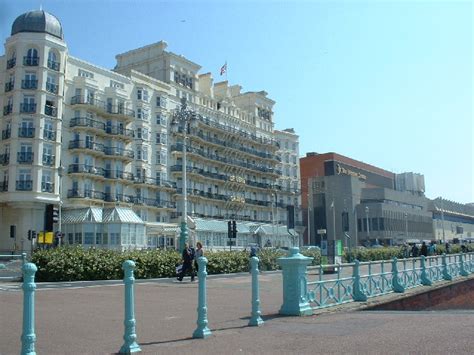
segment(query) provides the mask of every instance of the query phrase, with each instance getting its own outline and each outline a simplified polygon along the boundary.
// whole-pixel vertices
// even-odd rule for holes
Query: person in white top
[[[198,265],[197,260],[198,258],[203,256],[202,242],[197,242],[196,245],[195,256],[194,261],[196,272],[198,271]]]

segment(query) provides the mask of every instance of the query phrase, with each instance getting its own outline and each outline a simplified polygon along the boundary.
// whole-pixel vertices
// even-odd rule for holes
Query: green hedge
[[[403,258],[404,254],[402,247],[385,247],[383,248],[360,248],[352,249],[350,253],[346,250],[343,257],[345,262],[352,261],[356,259],[360,261],[365,261],[388,260],[394,258],[392,257]],[[449,252],[451,254],[461,253],[461,245],[457,244],[451,244]],[[440,255],[446,252],[446,249],[444,245],[439,245],[439,243],[436,247],[436,255]],[[474,251],[474,244],[466,244],[467,251],[471,252]],[[410,252],[411,248],[410,246],[409,250]]]
[[[134,274],[136,278],[159,278],[175,276],[175,268],[181,261],[181,256],[175,250],[163,250],[159,249],[121,252],[117,251],[91,248],[87,249],[79,247],[63,247],[52,249],[35,251],[32,257],[32,262],[36,264],[38,268],[36,275],[36,281],[71,281],[123,279],[123,273],[121,266],[125,260],[130,259],[136,261],[136,268]],[[207,251],[205,255],[208,260],[208,265],[207,269],[209,274],[232,273],[249,271],[249,253],[245,251],[221,251],[211,252]],[[277,270],[278,266],[276,260],[280,257],[285,256],[287,252],[273,249],[261,249],[258,254],[260,261],[260,267],[261,271]],[[316,257],[313,263],[320,261],[319,253],[310,252],[305,254]]]
[[[171,277],[175,277],[175,268],[181,261],[181,255],[173,250],[161,250],[161,249],[120,252],[118,251],[92,248],[88,249],[78,247],[63,247],[46,250],[38,250],[33,253],[32,262],[36,264],[38,268],[36,275],[36,281],[71,281],[123,279],[123,273],[121,266],[125,260],[130,259],[136,261],[135,277],[141,279]],[[208,274],[215,274],[245,272],[249,270],[249,253],[245,251],[218,251],[212,252],[208,251],[204,254],[208,260]],[[344,254],[344,261],[354,260],[365,261],[386,260],[394,257],[403,258],[402,248],[397,247],[372,249],[358,248]],[[277,258],[288,255],[286,251],[266,248],[258,252],[260,270],[267,271],[280,269],[277,263]],[[313,257],[312,265],[326,264],[328,258],[322,257],[318,249],[312,249],[301,252],[306,256]],[[459,253],[462,248],[458,245],[452,245],[450,253]],[[445,250],[444,246],[437,245],[437,253],[442,254]],[[468,245],[469,251],[474,251],[474,245]]]

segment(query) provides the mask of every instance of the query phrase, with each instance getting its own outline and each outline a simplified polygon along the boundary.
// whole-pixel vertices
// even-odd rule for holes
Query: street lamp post
[[[182,187],[183,197],[183,206],[181,226],[181,230],[179,240],[179,251],[182,251],[186,242],[188,238],[187,215],[187,165],[186,154],[187,148],[186,146],[187,132],[190,121],[195,118],[195,112],[191,110],[187,109],[186,98],[183,97],[181,100],[181,106],[179,110],[175,111],[173,118],[172,124],[178,127],[181,124],[183,128],[184,139],[183,140],[183,150],[182,169],[183,183]]]
[[[370,234],[369,217],[369,208],[367,205],[365,208],[366,215],[367,231],[367,238],[369,242]]]
[[[311,245],[311,227],[310,212],[311,208],[309,199],[310,195],[308,191],[307,198],[307,216],[308,234],[308,245]]]
[[[408,239],[408,224],[407,217],[408,219],[408,215],[405,211],[404,217],[405,215],[405,238]]]
[[[59,198],[58,219],[58,229],[61,234],[60,233],[60,237],[58,234],[58,244],[59,248],[61,246],[62,236],[62,203],[63,205],[61,193],[62,195],[62,182],[64,170],[64,168],[61,164],[58,168],[59,184]]]

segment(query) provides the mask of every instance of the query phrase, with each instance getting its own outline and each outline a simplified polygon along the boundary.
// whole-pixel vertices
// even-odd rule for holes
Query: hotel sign
[[[367,178],[367,176],[358,172],[353,171],[344,167],[339,164],[337,164],[336,167],[336,174],[339,175],[343,174],[346,175],[352,176],[360,179],[361,180],[366,180]]]

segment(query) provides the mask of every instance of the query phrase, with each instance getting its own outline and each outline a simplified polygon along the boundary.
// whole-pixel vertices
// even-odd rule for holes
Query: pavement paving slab
[[[474,311],[429,311],[407,312],[379,311],[359,311],[368,304],[350,303],[324,310],[319,310],[316,315],[308,317],[284,317],[277,315],[282,301],[281,273],[261,273],[260,278],[260,294],[262,314],[265,324],[260,327],[247,327],[251,309],[251,282],[249,273],[230,277],[212,277],[207,280],[208,318],[212,335],[206,339],[191,339],[197,321],[197,282],[191,283],[187,277],[182,283],[175,280],[142,282],[135,285],[135,310],[137,337],[143,354],[372,354],[474,354]],[[39,288],[36,293],[36,354],[114,354],[123,343],[123,284],[99,285],[93,287]],[[0,355],[19,354],[22,316],[22,292],[0,291]],[[393,294],[382,297],[402,297]]]

